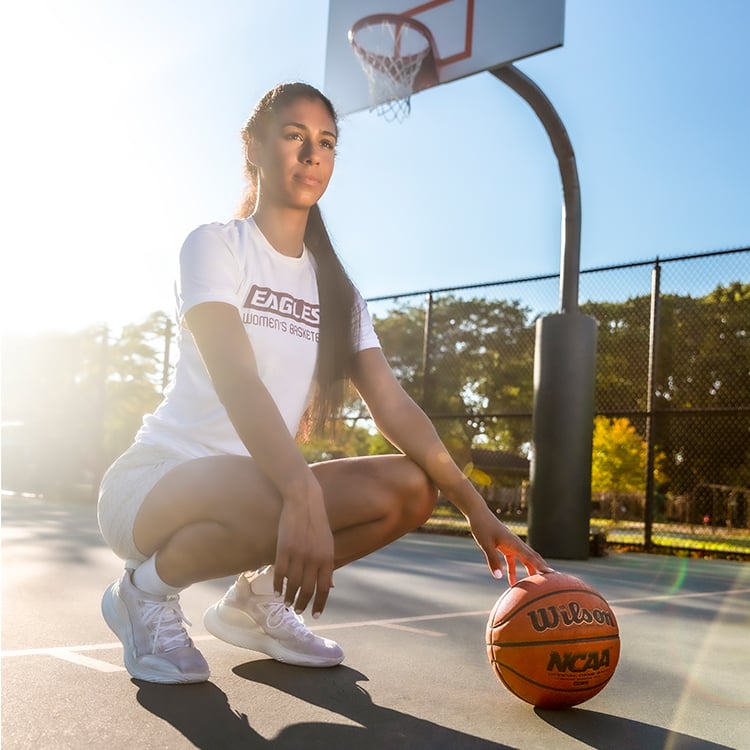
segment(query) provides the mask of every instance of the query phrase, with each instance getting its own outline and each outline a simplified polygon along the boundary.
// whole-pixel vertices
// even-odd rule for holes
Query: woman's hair
[[[320,309],[320,334],[316,372],[316,393],[300,430],[304,435],[334,427],[343,405],[349,368],[359,332],[359,308],[356,301],[354,288],[333,247],[317,202],[310,210],[304,237],[305,245],[315,260]],[[259,171],[248,159],[249,147],[252,142],[262,142],[279,110],[300,98],[322,101],[337,127],[337,116],[330,100],[314,87],[303,83],[285,83],[272,89],[259,101],[241,133],[244,147],[245,171],[248,186],[238,212],[240,218],[250,217],[257,208]]]

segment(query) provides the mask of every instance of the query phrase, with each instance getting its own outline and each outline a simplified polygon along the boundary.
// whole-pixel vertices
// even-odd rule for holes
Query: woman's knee
[[[402,506],[404,510],[409,516],[411,527],[417,528],[426,522],[431,516],[438,498],[438,492],[437,488],[422,468],[408,460],[409,465],[406,478],[401,489],[403,499]]]

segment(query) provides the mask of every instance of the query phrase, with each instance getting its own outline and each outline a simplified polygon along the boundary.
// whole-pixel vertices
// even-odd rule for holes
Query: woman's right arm
[[[332,582],[333,568],[333,538],[326,512],[321,488],[288,430],[276,405],[260,378],[254,354],[237,309],[231,305],[220,302],[204,302],[188,310],[185,317],[218,396],[238,434],[258,466],[279,492],[282,504],[274,569],[274,587],[281,592],[284,578],[287,579],[286,601],[290,604],[297,595],[297,609],[302,611],[313,598],[313,615],[323,611]]]

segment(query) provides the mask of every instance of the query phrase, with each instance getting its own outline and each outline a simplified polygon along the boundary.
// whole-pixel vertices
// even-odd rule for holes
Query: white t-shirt
[[[180,254],[180,271],[176,289],[177,316],[180,323],[179,350],[173,378],[162,401],[153,414],[146,415],[135,441],[172,448],[192,458],[220,454],[249,455],[240,439],[216,393],[192,336],[185,323],[185,314],[194,306],[208,301],[229,303],[238,309],[254,351],[260,377],[275,402],[290,433],[295,434],[312,395],[319,337],[319,303],[314,261],[306,247],[298,259],[276,252],[251,218],[204,225],[194,230],[185,241]],[[357,300],[361,311],[358,350],[380,346],[365,303],[357,291]]]

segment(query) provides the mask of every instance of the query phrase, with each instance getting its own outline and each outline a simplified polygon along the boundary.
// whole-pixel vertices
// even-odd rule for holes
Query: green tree
[[[100,392],[91,388],[101,363],[102,329],[91,329],[75,334],[50,333],[27,337],[8,337],[3,340],[2,375],[3,424],[14,424],[13,431],[3,429],[3,486],[18,490],[50,494],[68,493],[90,468],[95,447],[93,429],[100,411]]]
[[[701,298],[672,295],[664,297],[661,307],[661,330],[657,384],[657,408],[661,411],[657,424],[657,440],[665,448],[671,464],[672,489],[676,492],[690,491],[700,483],[740,484],[747,458],[750,415],[737,409],[750,406],[750,284],[736,283],[720,286]]]
[[[749,418],[735,409],[750,406],[750,284],[734,282],[699,298],[682,295],[663,295],[660,301],[658,352],[658,367],[655,376],[655,441],[664,449],[673,492],[686,492],[702,482],[738,484],[746,461]],[[650,299],[648,295],[617,303],[588,303],[581,308],[599,321],[597,361],[597,410],[608,412],[645,410],[647,403]]]
[[[102,423],[102,465],[105,467],[129,446],[141,424],[143,415],[152,411],[162,399],[162,385],[165,367],[164,356],[166,337],[171,334],[171,322],[166,314],[160,311],[153,313],[140,324],[131,324],[124,327],[118,337],[113,337],[107,350],[105,390]]]
[[[95,488],[104,469],[131,442],[144,414],[154,408],[160,398],[166,316],[155,312],[143,324],[126,326],[118,337],[98,326],[73,334],[51,333],[28,337],[16,337],[3,339],[2,378],[3,422],[14,426],[3,430],[3,484],[14,489],[58,495],[80,494],[86,486]]]
[[[597,336],[596,381],[596,411],[613,412],[619,410],[645,409],[647,405],[650,299],[647,295],[629,299],[623,302],[587,302],[581,306],[581,312],[594,317],[598,324]]]
[[[429,338],[425,347],[425,310],[406,303],[374,321],[387,357],[401,383],[433,419],[442,438],[454,456],[465,464],[469,459],[468,450],[476,440],[485,446],[517,452],[530,440],[529,421],[498,419],[487,414],[529,412],[531,408],[534,332],[529,322],[529,311],[516,301],[494,300],[446,295],[433,297]]]

